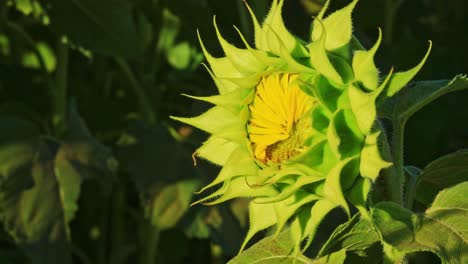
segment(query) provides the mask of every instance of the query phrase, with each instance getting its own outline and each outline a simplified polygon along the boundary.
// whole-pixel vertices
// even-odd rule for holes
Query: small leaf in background
[[[422,173],[418,178],[419,183],[416,188],[416,199],[425,205],[429,205],[439,191],[446,188],[468,180],[468,150],[462,150],[444,156],[428,164]]]
[[[179,181],[175,183],[164,186],[151,195],[153,200],[148,213],[154,226],[161,230],[163,230],[174,227],[177,223],[187,211],[192,200],[193,193],[199,188],[200,182],[196,180],[186,180],[182,181]]]
[[[168,61],[171,65],[172,66],[177,69],[184,69],[188,67],[191,61],[192,49],[188,42],[182,42],[172,47],[168,50],[167,57]]]
[[[50,73],[55,71],[56,67],[57,64],[55,55],[53,51],[49,46],[49,45],[43,42],[39,42],[36,44],[36,48],[41,57],[41,58],[44,62],[46,70]],[[27,68],[38,69],[41,67],[39,60],[37,57],[36,53],[30,51],[23,54],[22,61],[23,66]]]
[[[465,195],[468,193],[468,182],[464,182],[450,188],[445,189],[438,194],[431,207],[426,210],[424,214],[415,214],[410,211],[390,202],[383,202],[376,205],[372,212],[372,217],[374,224],[381,234],[384,241],[401,253],[405,254],[413,252],[424,251],[433,251],[442,261],[442,263],[468,263],[468,246],[466,242],[468,238],[468,224],[467,220],[468,202]]]
[[[293,254],[293,250],[295,243],[290,234],[289,230],[285,230],[277,236],[268,236],[246,250],[227,263],[230,264],[243,264],[247,263],[270,264],[286,264],[295,263],[299,264],[304,263],[315,263],[311,260],[300,254],[296,255]]]
[[[58,33],[68,36],[73,42],[97,53],[113,56],[121,56],[127,58],[140,58],[143,54],[143,45],[132,13],[133,11],[129,3],[124,1],[104,0],[97,1],[91,0],[75,0],[71,1],[55,0],[50,0],[52,6],[50,12],[52,27]]]

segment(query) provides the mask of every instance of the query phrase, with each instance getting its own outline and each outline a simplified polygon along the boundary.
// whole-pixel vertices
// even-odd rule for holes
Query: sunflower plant
[[[313,20],[308,41],[299,39],[288,31],[283,22],[282,11],[284,0],[274,0],[263,24],[258,21],[251,8],[246,4],[254,25],[255,45],[251,45],[236,27],[245,47],[236,47],[223,38],[214,17],[213,24],[225,57],[213,57],[205,47],[199,33],[200,43],[208,64],[207,69],[220,93],[209,97],[186,96],[215,105],[197,118],[172,117],[207,132],[211,135],[195,152],[195,156],[221,166],[218,176],[199,191],[203,196],[193,204],[215,205],[239,197],[249,198],[249,230],[239,252],[243,252],[254,235],[263,230],[269,229],[272,235],[233,259],[233,263],[248,263],[261,260],[273,259],[310,262],[303,254],[313,243],[320,225],[326,224],[326,216],[336,208],[341,208],[350,220],[337,228],[315,257],[326,263],[343,263],[351,253],[362,254],[376,244],[387,262],[405,261],[407,253],[418,251],[432,251],[447,263],[461,263],[467,261],[466,226],[459,221],[465,214],[452,208],[460,206],[466,213],[467,201],[460,193],[467,188],[462,179],[456,182],[461,184],[439,193],[430,208],[424,214],[415,214],[409,210],[421,172],[403,165],[403,134],[405,122],[415,111],[444,93],[467,88],[467,79],[460,75],[451,81],[408,84],[423,66],[430,53],[431,41],[425,54],[416,66],[406,71],[380,72],[373,61],[382,41],[382,32],[378,28],[378,37],[371,48],[365,49],[353,34],[352,13],[358,1],[354,0],[342,9],[327,15],[329,0]],[[436,229],[436,222],[452,231],[455,238],[447,237],[452,242],[444,245],[428,237],[430,229]],[[436,213],[437,210],[455,210],[454,219]],[[458,249],[459,255],[446,255],[447,249],[453,246]],[[382,126],[382,119],[388,119],[393,126]],[[273,252],[266,255],[262,250]]]

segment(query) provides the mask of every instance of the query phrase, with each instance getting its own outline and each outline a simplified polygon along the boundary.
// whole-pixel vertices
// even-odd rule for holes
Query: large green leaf
[[[418,176],[416,194],[416,199],[424,204],[428,204],[432,201],[439,191],[446,188],[468,180],[468,150],[463,150],[443,156],[427,165],[422,174]]]
[[[114,0],[102,0],[98,1],[90,0],[51,0],[51,6],[50,15],[52,23],[52,28],[61,34],[65,35],[78,44],[97,53],[101,53],[106,55],[121,56],[129,58],[137,58],[142,56],[143,50],[143,44],[134,19],[132,10],[126,1]]]
[[[375,243],[379,242],[379,237],[377,232],[374,229],[371,222],[361,217],[360,214],[355,214],[349,221],[337,227],[323,246],[319,252],[318,257],[322,257],[344,249],[347,251],[363,251],[370,247]]]
[[[378,106],[378,115],[394,120],[406,120],[421,108],[445,94],[466,89],[468,89],[468,78],[464,75],[458,75],[451,80],[423,81],[413,83],[409,85],[394,96],[390,98],[383,104]]]
[[[380,203],[376,205],[372,212],[372,218],[375,226],[380,232],[384,241],[400,253],[404,254],[421,251],[433,251],[442,261],[442,263],[468,263],[468,223],[467,225],[468,200],[465,195],[468,191],[468,182],[465,182],[444,190],[438,194],[430,208],[428,208],[424,214],[416,214],[394,203],[386,202]]]
[[[109,152],[104,151],[92,142],[81,140],[77,137],[72,141],[59,142],[55,140],[41,137],[37,128],[28,122],[9,118],[0,118],[0,191],[0,220],[15,241],[31,259],[33,263],[71,263],[71,258],[69,245],[70,237],[69,223],[73,218],[76,211],[82,181],[95,173],[102,174],[108,173],[112,169],[108,166],[114,164]]]
[[[230,264],[260,263],[265,264],[284,264],[295,263],[299,264],[304,263],[313,263],[311,260],[302,255],[297,255],[293,254],[293,250],[295,243],[290,234],[289,230],[286,230],[277,236],[270,236],[263,239],[227,263]]]

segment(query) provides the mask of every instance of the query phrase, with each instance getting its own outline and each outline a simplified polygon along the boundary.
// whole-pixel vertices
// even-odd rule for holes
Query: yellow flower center
[[[256,88],[256,94],[253,101],[249,107],[251,115],[248,126],[248,132],[250,141],[252,145],[255,157],[266,164],[269,160],[276,163],[289,159],[298,154],[309,134],[311,126],[311,118],[305,115],[315,105],[316,100],[302,91],[295,80],[297,79],[297,74],[273,74],[263,78]]]

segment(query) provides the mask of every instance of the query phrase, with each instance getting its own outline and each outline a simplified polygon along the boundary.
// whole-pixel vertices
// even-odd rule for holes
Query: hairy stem
[[[403,204],[403,188],[405,180],[404,167],[404,158],[403,154],[404,148],[404,131],[406,123],[406,119],[397,119],[393,121],[392,143],[391,146],[392,151],[391,151],[393,158],[395,175],[394,179],[388,179],[387,185],[389,189],[389,193],[391,201],[395,202],[401,205]]]

